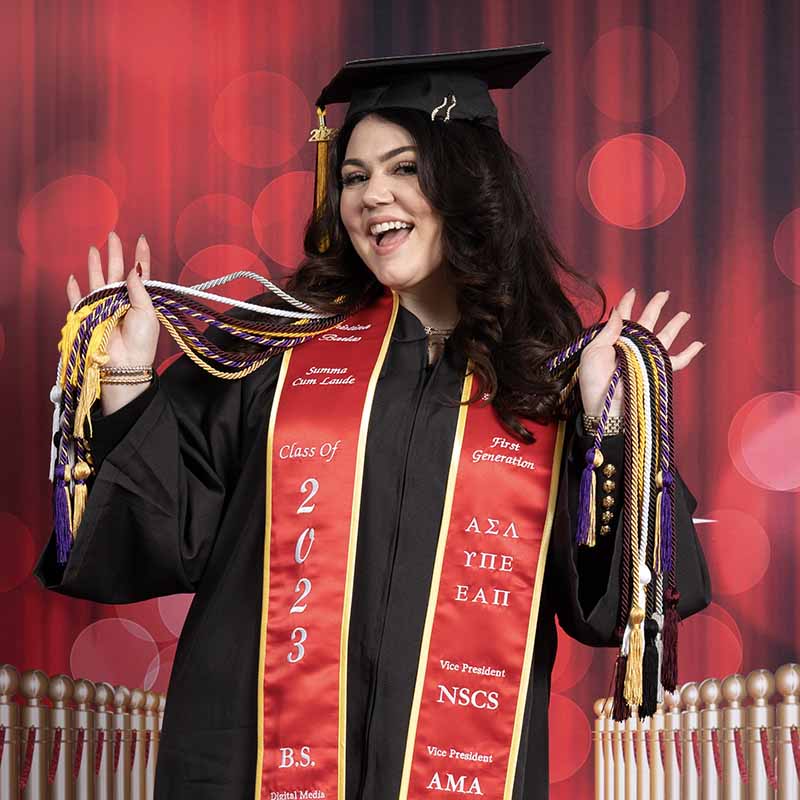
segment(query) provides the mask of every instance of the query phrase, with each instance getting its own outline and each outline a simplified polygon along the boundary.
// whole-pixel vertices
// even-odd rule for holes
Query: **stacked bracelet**
[[[609,416],[606,421],[604,432],[605,435],[618,435],[624,431],[623,422],[623,417],[619,416]],[[589,436],[594,436],[597,432],[597,430],[601,417],[584,413],[582,419],[584,431]]]
[[[153,370],[152,365],[144,365],[140,366],[127,366],[111,367],[103,366],[100,370],[100,380],[102,384],[123,385],[129,385],[145,383],[149,383],[153,378]]]

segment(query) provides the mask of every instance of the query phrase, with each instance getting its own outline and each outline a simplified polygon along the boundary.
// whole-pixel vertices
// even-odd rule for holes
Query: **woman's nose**
[[[363,201],[366,206],[371,207],[392,202],[394,198],[385,176],[374,173],[369,179],[363,195]]]

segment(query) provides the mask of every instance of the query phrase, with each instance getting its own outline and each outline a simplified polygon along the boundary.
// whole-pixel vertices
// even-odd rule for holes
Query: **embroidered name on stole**
[[[396,317],[397,299],[385,297],[327,334],[285,354],[269,426],[267,454],[267,510],[259,688],[256,800],[282,800],[345,797],[347,643],[367,428],[374,392]],[[508,437],[491,408],[475,404],[460,406],[408,733],[400,798],[455,796],[511,797],[532,656],[545,561],[556,493],[564,425],[532,426],[538,440],[530,446]],[[461,399],[470,397],[472,380],[467,376]]]

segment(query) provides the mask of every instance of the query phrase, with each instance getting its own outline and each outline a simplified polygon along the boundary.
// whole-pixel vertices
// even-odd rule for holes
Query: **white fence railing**
[[[74,681],[66,675],[49,676],[40,670],[30,670],[20,675],[14,667],[3,664],[0,668],[0,800],[152,800],[161,726],[166,697],[162,694],[81,679]]]
[[[602,697],[594,705],[595,800],[800,800],[800,665],[785,664],[774,673],[759,668],[745,677],[737,673],[720,680],[711,678],[698,683],[687,683],[674,693],[667,693],[654,716],[640,720],[635,713],[623,723],[612,719],[612,699]]]

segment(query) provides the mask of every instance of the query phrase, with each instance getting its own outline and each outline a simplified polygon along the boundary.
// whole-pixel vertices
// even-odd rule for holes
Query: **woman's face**
[[[396,291],[412,289],[430,278],[439,268],[442,261],[441,249],[442,219],[432,208],[420,189],[417,173],[417,154],[413,139],[403,127],[371,114],[361,120],[352,131],[341,169],[342,189],[340,203],[340,213],[355,250],[380,283]]]

